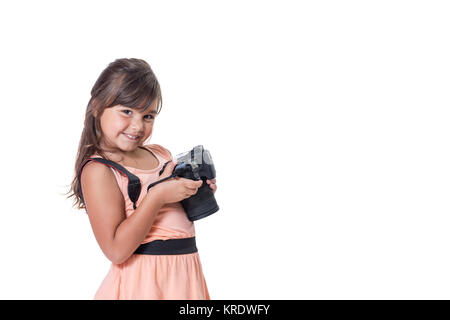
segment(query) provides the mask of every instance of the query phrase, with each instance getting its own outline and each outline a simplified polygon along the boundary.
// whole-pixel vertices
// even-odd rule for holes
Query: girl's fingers
[[[206,181],[209,186],[213,191],[213,193],[215,193],[217,189],[217,187],[215,183],[216,183],[216,179],[211,179],[213,180],[206,180]]]

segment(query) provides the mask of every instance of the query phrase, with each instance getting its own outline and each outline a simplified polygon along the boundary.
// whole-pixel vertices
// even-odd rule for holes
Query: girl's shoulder
[[[162,155],[163,155],[163,157],[170,159],[172,159],[172,155],[170,151],[162,146],[158,144],[150,144],[142,146],[153,151],[155,151]]]

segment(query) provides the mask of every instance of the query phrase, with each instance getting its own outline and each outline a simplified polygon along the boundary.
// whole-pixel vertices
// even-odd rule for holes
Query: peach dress
[[[203,273],[198,252],[188,254],[176,255],[153,255],[133,254],[126,262],[119,264],[112,264],[109,271],[96,293],[94,299],[108,300],[113,299],[167,299],[171,300],[210,299],[209,293]],[[186,214],[180,202],[164,205],[158,214],[148,234],[142,243],[146,243],[155,240],[163,240],[195,237],[194,223],[188,220]],[[159,162],[158,166],[154,169],[146,170],[123,166],[141,180],[141,193],[136,204],[138,206],[145,196],[149,184],[159,180],[159,173],[164,163],[171,159],[170,151],[157,144],[143,146],[152,152]],[[134,213],[133,204],[128,195],[127,188],[127,178],[111,167],[124,198],[127,217]]]

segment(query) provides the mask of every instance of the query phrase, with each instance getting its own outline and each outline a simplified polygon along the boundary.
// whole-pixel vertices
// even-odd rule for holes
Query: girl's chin
[[[136,150],[136,148],[140,145],[137,143],[133,143],[135,144],[126,144],[118,145],[120,146],[118,147],[124,151],[132,151]]]
[[[116,143],[116,148],[122,151],[126,152],[133,151],[137,148],[139,144],[137,142],[135,143],[125,142],[119,141],[121,142]]]

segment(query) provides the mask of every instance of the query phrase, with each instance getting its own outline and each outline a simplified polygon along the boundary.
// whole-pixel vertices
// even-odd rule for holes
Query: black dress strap
[[[130,199],[133,203],[133,209],[136,209],[136,203],[139,197],[141,190],[141,186],[140,179],[129,171],[119,164],[115,162],[101,158],[87,158],[82,164],[78,175],[79,181],[79,188],[81,199],[84,205],[84,199],[82,195],[81,184],[81,174],[82,170],[86,164],[90,161],[95,161],[106,165],[115,169],[120,172],[128,178],[128,195]]]

